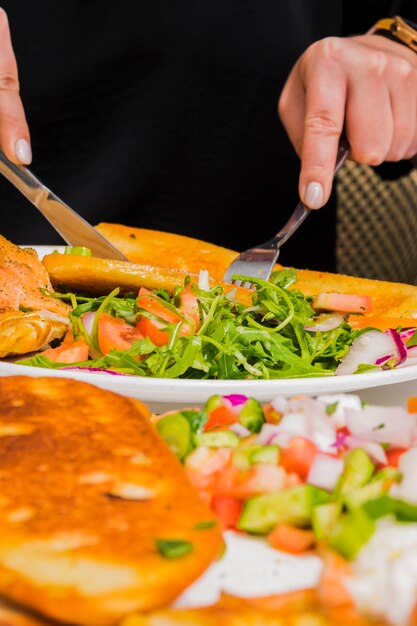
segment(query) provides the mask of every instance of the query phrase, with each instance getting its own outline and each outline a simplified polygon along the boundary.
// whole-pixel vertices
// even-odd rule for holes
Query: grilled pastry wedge
[[[23,354],[41,349],[54,339],[62,337],[65,333],[69,323],[68,318],[69,306],[42,291],[53,291],[47,272],[33,249],[25,249],[18,247],[0,235],[0,357],[19,354]]]
[[[132,611],[149,610],[167,604],[196,579],[219,554],[223,546],[223,539],[211,512],[199,498],[187,480],[181,465],[151,424],[146,407],[141,403],[85,383],[62,377],[0,377],[0,592],[3,596],[50,618],[86,626],[111,626]]]

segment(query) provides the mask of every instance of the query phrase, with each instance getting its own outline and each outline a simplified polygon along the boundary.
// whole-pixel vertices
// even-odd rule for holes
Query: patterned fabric
[[[417,284],[417,170],[394,181],[383,181],[372,168],[351,162],[347,162],[338,175],[337,269],[340,273],[369,278]]]

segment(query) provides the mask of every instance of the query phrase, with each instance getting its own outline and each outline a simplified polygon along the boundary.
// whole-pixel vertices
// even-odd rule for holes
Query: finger
[[[278,113],[290,140],[299,157],[301,152],[304,130],[305,106],[305,92],[300,73],[300,63],[298,62],[294,67],[289,76],[280,97],[278,105]]]
[[[22,103],[19,94],[19,86],[17,66],[12,46],[7,16],[4,10],[0,8],[0,144],[8,158],[15,163],[29,164],[32,158],[29,132]]]
[[[316,209],[324,205],[330,196],[339,141],[344,123],[345,106],[347,85],[347,76],[345,71],[337,60],[333,47],[340,45],[337,41],[332,39],[319,42],[323,49],[306,69],[304,81],[304,87],[306,91],[305,104],[304,132],[302,144],[299,189],[301,199],[309,208]]]
[[[351,158],[360,163],[371,165],[378,165],[385,160],[393,138],[393,119],[389,92],[387,82],[384,78],[386,67],[386,55],[379,51],[372,51],[367,54],[366,70],[356,71],[354,79],[349,82],[346,115],[346,133],[351,149]]]
[[[390,83],[390,97],[393,120],[393,138],[386,159],[390,161],[397,161],[407,158],[408,154],[417,152],[417,144],[415,141],[417,114],[417,71],[407,60],[398,58],[391,61],[393,77]]]

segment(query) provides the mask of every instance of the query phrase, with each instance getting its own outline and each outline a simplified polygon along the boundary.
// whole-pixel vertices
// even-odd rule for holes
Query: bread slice
[[[167,604],[197,578],[220,553],[224,542],[212,514],[200,500],[186,479],[183,469],[149,421],[146,408],[140,403],[85,383],[62,378],[0,377],[0,594],[52,618],[86,626],[105,626],[115,624],[123,616],[133,611],[149,610]],[[160,541],[179,541],[179,553],[167,555]]]

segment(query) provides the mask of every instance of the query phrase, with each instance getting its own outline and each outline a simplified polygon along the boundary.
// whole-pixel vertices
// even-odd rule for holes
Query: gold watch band
[[[407,46],[414,51],[417,52],[417,30],[407,23],[404,19],[399,16],[395,16],[394,18],[385,18],[378,21],[374,27],[373,32],[378,32],[385,31],[390,34],[392,38]]]

